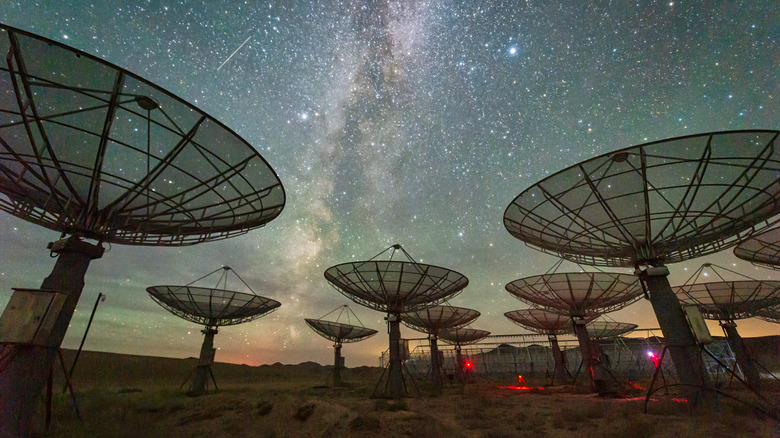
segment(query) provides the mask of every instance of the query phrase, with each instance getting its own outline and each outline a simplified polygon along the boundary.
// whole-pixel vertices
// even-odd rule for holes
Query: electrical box
[[[712,338],[704,319],[697,305],[684,305],[683,309],[689,326],[698,345],[707,345],[712,342]]]
[[[14,292],[0,318],[0,343],[11,343],[50,347],[59,347],[59,345],[50,345],[49,337],[67,296],[64,292],[49,290],[13,288]]]
[[[341,368],[345,368],[345,357],[343,356],[342,355],[339,359],[339,367]]]

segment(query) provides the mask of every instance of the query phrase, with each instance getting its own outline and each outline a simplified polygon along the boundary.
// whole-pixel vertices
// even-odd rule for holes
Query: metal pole
[[[665,347],[669,350],[676,371],[681,383],[686,386],[686,392],[691,406],[698,407],[704,400],[705,394],[704,389],[710,387],[709,375],[703,370],[701,352],[678,299],[672,290],[667,277],[670,271],[664,266],[660,264],[637,272],[641,280],[646,284],[649,291],[649,297],[663,334]]]
[[[73,362],[68,373],[69,377],[72,378],[75,367],[81,352],[94,317],[97,308],[99,303],[105,301],[106,297],[101,291],[98,296],[93,307],[86,329],[77,352]]]

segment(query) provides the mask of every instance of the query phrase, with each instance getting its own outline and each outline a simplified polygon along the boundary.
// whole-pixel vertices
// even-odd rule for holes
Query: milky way
[[[305,325],[303,318],[317,318],[348,303],[366,326],[380,330],[378,337],[344,348],[348,365],[373,364],[387,346],[383,315],[350,302],[328,285],[322,274],[330,265],[369,258],[398,242],[417,260],[454,269],[468,276],[471,284],[451,304],[480,310],[482,315],[472,326],[503,334],[523,331],[503,317],[504,312],[526,307],[503,290],[508,281],[546,272],[557,259],[532,251],[503,228],[502,212],[516,195],[545,176],[595,155],[653,140],[710,131],[778,128],[778,28],[774,1],[720,3],[664,2],[415,1],[225,2],[146,1],[115,7],[113,2],[0,2],[0,21],[95,55],[135,73],[189,101],[233,129],[259,151],[276,170],[287,191],[287,205],[280,217],[261,229],[233,239],[183,248],[143,248],[115,245],[90,266],[82,299],[64,345],[77,347],[97,293],[109,295],[98,310],[86,349],[182,357],[197,355],[201,340],[200,327],[169,314],[150,299],[144,289],[155,284],[185,284],[223,265],[230,265],[258,294],[280,300],[282,308],[258,321],[222,329],[215,339],[218,360],[252,364],[332,360],[328,344]],[[0,310],[14,287],[37,287],[54,265],[45,246],[59,235],[5,214],[0,219]],[[707,260],[759,279],[772,278],[773,273],[739,261],[729,252],[672,266],[671,282],[678,285]],[[643,301],[609,316],[617,320],[658,327],[651,307]],[[778,334],[778,326],[751,320],[739,323],[745,335]],[[404,337],[424,336],[403,328]]]

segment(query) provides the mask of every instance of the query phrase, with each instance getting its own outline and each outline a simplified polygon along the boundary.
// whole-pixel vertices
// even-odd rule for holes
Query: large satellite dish
[[[63,234],[63,239],[48,246],[59,257],[51,274],[40,288],[50,292],[52,303],[64,295],[64,303],[53,311],[55,320],[46,347],[59,347],[83,287],[83,278],[91,260],[103,256],[102,242],[142,245],[186,245],[232,237],[262,226],[278,216],[284,207],[285,195],[281,182],[271,167],[245,140],[204,112],[138,76],[82,51],[0,24],[0,50],[5,56],[0,75],[0,210]],[[14,360],[0,372],[0,387],[4,388],[0,410],[0,431],[14,435],[24,432],[57,349],[38,346],[13,353]],[[30,341],[2,338],[9,349]],[[96,239],[96,246],[83,240]]]
[[[364,306],[387,313],[390,356],[388,366],[388,379],[383,388],[384,394],[394,398],[399,398],[406,394],[403,378],[400,350],[400,314],[422,309],[428,306],[435,305],[461,292],[468,284],[468,279],[463,275],[453,270],[431,265],[417,263],[400,245],[396,244],[386,249],[376,256],[366,261],[345,263],[330,267],[325,271],[324,276],[335,289],[355,302]],[[400,253],[406,260],[400,261],[393,258]],[[388,255],[388,260],[378,258]]]
[[[591,339],[601,341],[614,339],[634,331],[638,326],[637,324],[613,321],[598,320],[587,324],[586,328]]]
[[[780,269],[780,227],[775,227],[752,236],[743,241],[734,248],[734,253],[738,258],[749,261],[755,264],[773,269]]]
[[[456,346],[456,348],[466,345],[475,343],[490,335],[489,331],[465,327],[454,330],[444,330],[439,333],[439,337],[446,342]]]
[[[173,314],[184,319],[204,326],[204,339],[201,350],[199,364],[189,378],[188,395],[197,396],[205,394],[207,390],[209,377],[215,382],[211,368],[216,350],[213,346],[214,335],[218,333],[218,327],[245,323],[266,315],[282,305],[278,301],[256,295],[252,289],[229,267],[222,267],[184,286],[161,285],[148,287],[147,291],[154,301]],[[249,292],[227,290],[228,272],[233,272],[243,285]],[[216,289],[193,285],[221,271]]]
[[[465,327],[453,330],[444,330],[439,333],[439,338],[450,344],[455,345],[456,356],[457,376],[459,381],[464,382],[466,372],[471,371],[471,361],[464,361],[462,354],[462,346],[475,343],[490,335],[489,331]]]
[[[567,381],[571,376],[566,366],[566,358],[559,346],[557,336],[573,332],[572,320],[571,316],[555,312],[542,308],[532,308],[528,309],[509,311],[504,314],[509,320],[526,329],[536,333],[547,335],[550,346],[553,353],[554,363],[553,379],[557,379],[561,382]]]
[[[429,338],[431,362],[431,375],[434,386],[440,388],[443,384],[441,369],[442,364],[439,355],[438,345],[437,341],[439,332],[446,330],[454,330],[466,326],[480,316],[480,312],[472,309],[446,305],[437,305],[413,312],[405,313],[401,315],[401,319],[402,323],[415,330],[428,334]]]
[[[780,305],[780,281],[766,281],[745,280],[741,281],[724,281],[688,284],[675,288],[677,294],[683,304],[697,305],[703,316],[708,319],[719,321],[727,337],[730,346],[744,375],[749,386],[755,390],[760,389],[760,375],[749,352],[746,348],[737,330],[735,320],[759,316],[761,311]]]
[[[780,212],[780,153],[777,149],[778,130],[754,130],[709,133],[663,140],[631,147],[590,159],[561,171],[526,189],[511,202],[504,213],[504,225],[511,234],[534,248],[585,264],[635,267],[649,290],[650,298],[681,382],[689,388],[709,384],[707,375],[700,368],[700,352],[677,299],[668,282],[668,270],[664,265],[720,251],[736,244],[743,237],[769,225],[765,222]],[[697,402],[700,391],[688,398]]]
[[[507,284],[505,288],[509,293],[524,302],[533,305],[546,307],[571,318],[573,323],[573,329],[579,341],[583,363],[587,372],[592,390],[603,394],[613,392],[610,382],[610,375],[605,364],[600,361],[597,349],[591,341],[586,326],[587,322],[602,314],[620,309],[640,299],[643,293],[638,280],[634,275],[602,272],[577,272],[575,273],[552,273],[515,280]]]
[[[357,316],[346,305],[338,308],[330,312],[319,319],[305,319],[306,324],[318,334],[334,343],[335,356],[333,374],[333,386],[343,386],[342,375],[343,364],[341,353],[342,344],[356,342],[366,339],[376,334],[378,331],[373,329],[367,328],[361,325],[356,325],[338,322],[345,314],[348,321],[353,317],[358,322]],[[341,310],[335,322],[324,319],[337,310]]]

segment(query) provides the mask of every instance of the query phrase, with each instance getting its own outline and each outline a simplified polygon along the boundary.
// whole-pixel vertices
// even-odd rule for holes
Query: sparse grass
[[[658,425],[657,420],[649,416],[642,414],[636,414],[618,418],[608,424],[610,426],[603,429],[603,438],[650,437],[654,436]]]
[[[684,405],[664,398],[650,403],[649,414],[642,413],[643,397],[630,400],[603,399],[565,387],[549,388],[538,392],[502,390],[488,383],[446,386],[432,397],[423,390],[421,396],[396,400],[369,398],[379,374],[367,372],[360,378],[353,378],[346,388],[313,388],[322,383],[321,376],[307,369],[279,366],[260,368],[242,367],[235,376],[228,365],[217,377],[220,390],[198,398],[185,397],[178,389],[179,379],[166,379],[170,384],[141,380],[141,373],[126,369],[121,381],[99,385],[77,386],[79,404],[86,422],[76,421],[68,394],[55,394],[53,436],[69,438],[87,436],[188,438],[299,437],[425,436],[430,437],[589,437],[700,437],[780,436],[780,422],[757,416],[753,407],[722,400],[712,409],[691,417]]]

